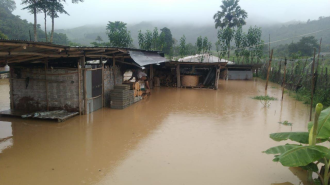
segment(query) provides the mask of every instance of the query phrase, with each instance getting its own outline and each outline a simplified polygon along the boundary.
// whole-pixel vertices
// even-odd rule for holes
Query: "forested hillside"
[[[262,28],[262,39],[267,43],[269,39],[269,33],[271,36],[271,42],[286,39],[286,40],[280,42],[272,43],[272,47],[283,45],[299,41],[302,37],[292,38],[299,35],[300,35],[330,28],[330,17],[322,17],[318,20],[309,21],[305,23],[294,21],[289,23],[272,25],[273,26],[265,25],[257,25],[253,24],[253,21],[247,22],[247,25],[243,27],[243,31],[247,31],[250,26],[257,26]],[[157,22],[141,22],[141,23],[133,25],[128,24],[127,26],[131,34],[134,41],[134,45],[138,47],[138,40],[137,38],[139,30],[145,31],[146,30],[153,30],[155,26],[159,28],[167,27],[171,30],[173,37],[178,41],[184,34],[186,37],[187,43],[195,44],[198,36],[208,37],[211,42],[214,43],[217,41],[216,30],[213,25],[196,26],[192,24],[172,25],[167,23]],[[89,45],[91,41],[92,43],[99,35],[104,41],[108,40],[106,33],[106,25],[99,26],[95,26],[87,25],[88,26],[77,27],[77,28],[62,30],[64,29],[56,30],[57,33],[64,33],[68,36],[71,41],[80,43],[84,45]],[[326,30],[328,31],[323,31],[313,34],[318,41],[322,36],[324,44],[330,44],[330,30]]]
[[[5,36],[0,37],[3,38],[13,39],[24,40],[30,40],[30,35],[31,33],[31,38],[33,41],[33,24],[28,22],[24,18],[24,20],[20,18],[20,16],[13,15],[11,10],[13,10],[11,8],[4,6],[0,6],[0,36],[2,32]],[[65,34],[59,33],[55,33],[54,35],[54,39],[53,43],[56,44],[65,45],[69,45],[69,40]],[[44,31],[42,30],[41,29],[39,24],[38,27],[37,31],[38,37],[38,41],[46,41]]]

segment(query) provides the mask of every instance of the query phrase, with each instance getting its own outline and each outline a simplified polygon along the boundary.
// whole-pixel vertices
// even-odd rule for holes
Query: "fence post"
[[[310,122],[312,119],[312,112],[313,104],[314,88],[315,76],[314,72],[315,58],[316,53],[316,49],[314,47],[314,54],[312,68],[311,73],[312,71],[312,84],[311,93],[311,97],[310,112]]]
[[[265,89],[267,92],[269,78],[269,74],[270,72],[272,59],[273,53],[273,48],[271,51],[271,55],[270,56],[268,69],[267,76],[266,85]]]
[[[284,67],[284,73],[282,87],[282,102],[283,100],[284,90],[286,78],[286,72],[287,58],[285,58]]]

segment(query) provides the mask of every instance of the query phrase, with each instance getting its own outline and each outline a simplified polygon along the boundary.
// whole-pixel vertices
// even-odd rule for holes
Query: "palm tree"
[[[215,27],[216,29],[220,27],[222,30],[227,29],[233,29],[233,28],[242,26],[246,24],[245,20],[248,16],[246,11],[242,9],[241,8],[238,4],[240,0],[223,0],[222,3],[224,3],[220,6],[221,10],[222,11],[218,11],[213,17],[215,22]],[[228,57],[229,59],[230,51],[230,43],[232,36],[229,41],[227,46],[228,50]]]
[[[34,14],[34,41],[37,42],[37,10],[38,12],[37,8],[37,4],[38,0],[22,0],[22,3],[20,4],[29,5],[26,7],[22,9],[28,9],[30,13]]]

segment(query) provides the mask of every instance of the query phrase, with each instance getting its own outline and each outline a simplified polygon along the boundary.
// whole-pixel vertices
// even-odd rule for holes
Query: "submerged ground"
[[[250,98],[257,95],[264,95],[264,81],[257,79],[251,81],[220,81],[219,90],[193,89],[159,88],[154,89],[151,97],[123,110],[114,110],[105,108],[87,116],[78,116],[59,124],[55,122],[0,117],[0,184],[12,185],[16,184],[51,185],[59,184],[126,185],[130,184],[139,185],[173,185],[177,184],[196,185],[204,184],[213,185],[225,184],[238,185],[242,184],[261,185],[282,183],[289,184],[299,184],[305,173],[298,169],[284,167],[279,163],[272,162],[272,155],[263,154],[262,151],[276,145],[281,144],[269,139],[269,134],[274,132],[289,131],[306,131],[309,115],[307,106],[285,94],[283,105],[280,101],[273,101],[269,108],[264,108],[260,102]],[[9,109],[9,86],[8,80],[0,80],[0,110]],[[281,91],[278,85],[271,83],[269,87],[268,94],[280,99]],[[293,126],[284,126],[277,122],[288,120]]]

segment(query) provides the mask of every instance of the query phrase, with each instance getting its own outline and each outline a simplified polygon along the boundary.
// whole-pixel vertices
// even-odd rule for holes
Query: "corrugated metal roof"
[[[203,62],[204,63],[210,63],[227,62],[228,64],[232,64],[233,62],[223,59],[221,59],[218,57],[213,55],[205,54],[197,54],[195,55],[189,56],[182,58],[181,58],[177,61],[182,62],[201,62],[201,58],[204,57]]]
[[[167,61],[168,60],[164,57],[160,56],[160,54],[155,52],[145,51],[137,51],[129,50],[129,54],[134,61],[141,66],[143,66],[153,64],[157,64],[162,63]]]

